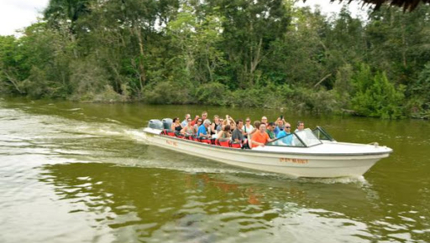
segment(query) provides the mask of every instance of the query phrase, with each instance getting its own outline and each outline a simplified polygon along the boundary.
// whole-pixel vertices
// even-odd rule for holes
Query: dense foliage
[[[294,8],[291,1],[285,0],[252,1],[248,0],[134,0],[112,1],[88,0],[51,0],[41,21],[26,28],[20,38],[9,36],[0,36],[0,93],[29,96],[33,98],[58,98],[82,101],[141,101],[160,104],[185,104],[190,103],[255,107],[283,107],[287,109],[321,113],[334,112],[346,112],[360,115],[395,119],[403,117],[424,117],[430,115],[430,22],[430,5],[422,5],[408,14],[397,8],[385,8],[369,14],[369,20],[354,19],[345,8],[338,16],[327,17],[318,11],[312,12],[307,8]]]

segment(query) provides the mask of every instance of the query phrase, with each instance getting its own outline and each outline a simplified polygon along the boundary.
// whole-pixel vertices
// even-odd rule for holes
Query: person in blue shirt
[[[288,123],[286,123],[284,129],[285,130],[280,131],[277,136],[278,140],[278,144],[283,145],[292,145],[293,136],[290,131],[291,131],[291,125]]]
[[[273,132],[274,132],[275,136],[277,136],[280,131],[284,130],[284,125],[285,121],[283,117],[284,116],[282,116],[278,118],[276,122],[276,125]]]
[[[210,138],[211,136],[212,135],[208,134],[207,130],[210,125],[211,125],[211,121],[209,119],[205,119],[207,120],[204,120],[203,124],[199,126],[197,133],[197,137],[204,138]]]
[[[190,114],[186,114],[185,117],[185,118],[181,123],[182,128],[188,127],[187,126],[189,117],[190,118],[191,117]]]

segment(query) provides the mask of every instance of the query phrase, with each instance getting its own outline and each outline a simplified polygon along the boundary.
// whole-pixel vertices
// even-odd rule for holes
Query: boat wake
[[[296,180],[306,183],[322,183],[326,184],[341,183],[365,183],[365,178],[340,178],[322,179],[300,178],[269,172],[265,172],[228,165],[205,158],[200,158],[153,146],[147,146],[146,134],[140,129],[134,129],[115,120],[99,122],[71,119],[59,116],[33,114],[17,109],[11,109],[0,107],[0,118],[4,125],[2,131],[4,135],[2,139],[7,144],[4,148],[5,153],[12,154],[33,153],[43,153],[51,156],[58,157],[57,162],[63,161],[85,163],[108,163],[123,166],[150,168],[181,171],[185,173],[194,174],[204,173],[209,174],[250,175],[254,177],[278,178],[282,180]],[[10,140],[17,140],[12,147]],[[20,141],[25,145],[18,145]],[[49,163],[55,163],[52,159]]]

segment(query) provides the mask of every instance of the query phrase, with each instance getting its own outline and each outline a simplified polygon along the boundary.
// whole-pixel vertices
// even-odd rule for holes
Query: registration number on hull
[[[307,159],[303,159],[287,158],[279,158],[279,161],[282,162],[294,163],[299,164],[307,164],[308,162],[308,160]]]
[[[166,143],[173,146],[177,146],[177,143],[174,141],[172,141],[166,140]]]

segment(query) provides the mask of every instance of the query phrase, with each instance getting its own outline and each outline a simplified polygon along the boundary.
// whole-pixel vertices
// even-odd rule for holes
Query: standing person
[[[184,128],[187,126],[188,120],[191,116],[190,114],[186,114],[185,117],[185,119],[181,122],[181,126]]]
[[[267,129],[266,131],[269,136],[270,139],[275,139],[276,137],[274,132],[275,124],[274,122],[269,122],[267,126],[266,125]]]
[[[202,138],[210,138],[211,136],[212,135],[208,134],[207,130],[211,123],[209,119],[205,119],[207,120],[204,120],[202,125],[199,126],[197,133],[197,137]]]
[[[285,125],[285,129],[282,131],[278,133],[277,138],[279,139],[278,142],[279,145],[292,145],[293,136],[291,133],[291,125],[287,122]]]
[[[273,140],[269,138],[269,136],[266,131],[266,125],[264,124],[260,124],[259,129],[259,130],[255,132],[252,136],[251,142],[252,148],[254,148],[260,146],[266,146],[264,145],[268,142],[274,141]]]
[[[245,137],[248,138],[248,134],[252,132],[254,129],[254,128],[251,123],[251,120],[248,116],[245,121],[246,122],[243,128],[244,134]]]
[[[242,142],[244,139],[244,133],[242,129],[243,129],[243,120],[240,119],[236,121],[236,129],[234,129],[232,135],[232,139],[233,143],[242,143]]]
[[[294,131],[295,133],[300,131],[304,130],[305,126],[303,121],[298,121],[297,124],[297,129]]]

